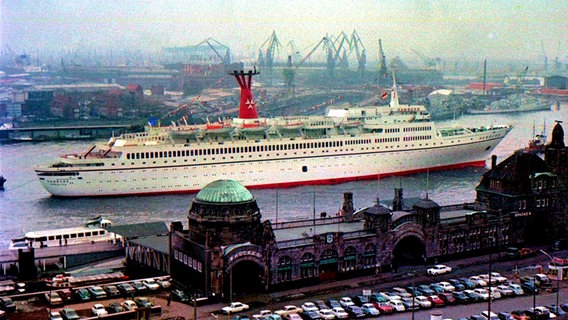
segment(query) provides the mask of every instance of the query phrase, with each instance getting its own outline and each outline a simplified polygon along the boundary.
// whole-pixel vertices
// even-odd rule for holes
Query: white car
[[[58,311],[51,311],[50,313],[49,320],[63,320],[62,316],[61,315]],[[1,316],[3,314],[1,313],[0,313]]]
[[[339,301],[341,306],[344,308],[355,305],[355,304],[350,297],[341,297]]]
[[[241,312],[249,309],[249,306],[246,304],[239,302],[233,302],[228,306],[224,307],[221,309],[223,313],[228,315],[231,314]]]
[[[491,295],[492,298],[496,299],[500,299],[502,296],[501,292],[495,287],[490,287]]]
[[[122,305],[124,309],[129,311],[136,310],[138,308],[136,304],[133,300],[125,300],[122,304]]]
[[[333,314],[334,314],[336,318],[341,319],[345,319],[349,317],[348,313],[342,308],[340,307],[336,307],[332,309],[331,310]]]
[[[319,313],[322,318],[323,319],[328,320],[332,320],[336,318],[335,314],[329,309],[323,309],[319,310]]]
[[[305,302],[305,303],[301,305],[301,307],[304,312],[317,311],[320,309],[312,302]]]
[[[160,285],[153,279],[146,279],[142,281],[142,282],[146,288],[147,288],[152,291],[154,291],[160,289]]]
[[[451,284],[448,282],[442,281],[444,282],[439,282],[438,285],[446,292],[451,292],[455,291],[455,287]]]
[[[450,273],[452,270],[452,268],[446,265],[438,264],[440,265],[435,265],[428,269],[427,270],[427,274],[430,275],[439,275],[447,273]]]
[[[108,313],[104,306],[101,304],[94,304],[91,310],[93,315],[96,316],[98,316],[107,315]]]
[[[253,319],[258,320],[264,319],[273,314],[271,310],[260,310],[259,313],[252,315]]]
[[[524,295],[524,291],[521,287],[520,285],[516,284],[509,284],[508,287],[512,290],[515,295],[519,296]]]
[[[401,300],[391,300],[386,303],[393,308],[396,312],[403,312],[407,310]]]
[[[507,285],[500,285],[496,287],[496,291],[497,289],[501,294],[503,296],[514,296],[515,294],[511,288]]]
[[[413,295],[406,290],[406,289],[399,287],[393,287],[391,291],[395,293],[402,298],[411,298],[412,296]]]
[[[491,273],[492,279],[494,279],[498,282],[497,283],[503,284],[507,282],[508,282],[508,278],[507,278],[503,276],[500,273],[494,272]]]
[[[303,311],[303,309],[298,307],[294,305],[287,305],[282,308],[284,309],[276,310],[274,313],[278,315],[283,316],[294,313],[302,313]]]
[[[472,276],[468,279],[471,281],[477,286],[475,287],[483,287],[487,286],[487,282],[482,279],[478,276]]]
[[[170,280],[166,279],[159,279],[155,281],[163,288],[166,289],[171,287],[171,283]]]
[[[477,288],[472,291],[474,292],[481,296],[484,300],[488,300],[489,298],[489,294],[487,290],[483,288]]]
[[[379,292],[379,296],[380,295],[386,299],[387,301],[394,300],[399,300],[399,302],[402,298],[402,297],[393,292]]]
[[[432,304],[430,300],[425,296],[416,296],[415,299],[416,303],[418,304],[420,308],[431,308],[432,306]]]

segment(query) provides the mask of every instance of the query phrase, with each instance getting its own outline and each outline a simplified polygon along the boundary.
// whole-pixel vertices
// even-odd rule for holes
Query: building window
[[[363,267],[366,268],[370,268],[375,267],[377,263],[376,254],[376,247],[374,244],[370,243],[366,245],[363,256]]]
[[[278,266],[278,281],[280,282],[284,282],[291,281],[292,277],[292,260],[289,256],[284,256],[279,259]]]
[[[351,246],[346,248],[344,252],[343,263],[343,271],[350,271],[355,270],[356,264],[356,251],[354,247]]]
[[[302,256],[300,264],[300,273],[302,278],[311,278],[315,276],[314,259],[314,255],[311,253],[306,253]]]

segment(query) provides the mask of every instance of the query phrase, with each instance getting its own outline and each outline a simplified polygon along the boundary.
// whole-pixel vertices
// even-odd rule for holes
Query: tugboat
[[[1,175],[0,176],[0,190],[4,190],[4,184],[7,180]]]
[[[523,149],[527,151],[536,154],[540,154],[544,153],[545,146],[547,137],[545,132],[546,128],[545,124],[543,125],[543,129],[541,133],[539,134],[535,134],[535,129],[533,123],[533,138],[529,140],[528,144],[529,145]]]

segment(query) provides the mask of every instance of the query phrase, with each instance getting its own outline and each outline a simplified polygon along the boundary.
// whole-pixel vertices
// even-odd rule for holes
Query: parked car
[[[523,290],[519,284],[509,284],[508,286],[513,292],[516,296],[524,295],[524,291]]]
[[[174,301],[184,302],[188,302],[189,300],[188,295],[187,297],[186,293],[179,289],[175,289],[171,291],[171,296]]]
[[[373,317],[377,316],[380,314],[379,310],[375,308],[375,306],[371,303],[366,303],[361,306],[361,309],[366,316]]]
[[[465,289],[466,289],[466,287],[460,280],[456,279],[449,279],[448,282],[453,285],[455,290],[453,291],[461,291]]]
[[[355,304],[350,297],[341,297],[339,301],[340,304],[344,309],[350,306],[356,305]]]
[[[101,286],[92,286],[87,289],[91,297],[95,299],[102,299],[107,298],[107,294],[106,293],[102,288]]]
[[[534,283],[530,282],[522,282],[520,285],[521,289],[527,294],[532,294],[530,295],[537,294],[539,293],[538,287],[535,286]]]
[[[323,319],[327,320],[331,320],[335,319],[336,316],[335,315],[332,311],[333,310],[327,309],[320,309],[319,312],[322,318]]]
[[[228,314],[232,314],[237,313],[248,310],[249,309],[249,305],[239,302],[232,302],[231,304],[221,309],[223,313]]]
[[[378,303],[374,303],[374,305],[381,314],[391,314],[395,312],[395,309],[387,302],[376,302]]]
[[[349,314],[341,307],[336,307],[331,309],[336,318],[341,319],[345,319],[349,317]]]
[[[159,289],[160,289],[160,285],[153,279],[149,278],[151,279],[145,279],[142,281],[143,285],[151,291],[155,291]]]
[[[438,294],[438,296],[443,302],[444,300],[445,305],[453,305],[457,303],[456,299],[455,298],[452,293],[448,292],[444,293]]]
[[[45,298],[47,303],[52,306],[56,306],[61,305],[64,303],[63,300],[60,295],[56,292],[49,291],[51,292],[46,292],[44,295]]]
[[[282,308],[283,309],[277,310],[274,313],[279,315],[283,317],[284,316],[288,314],[294,313],[298,313],[298,314],[303,312],[302,308],[300,308],[294,305],[287,305]]]
[[[472,276],[468,278],[470,279],[469,280],[475,284],[477,288],[478,287],[483,287],[487,286],[487,282],[482,279],[478,276]]]
[[[465,287],[464,290],[467,289],[474,289],[476,287],[476,283],[475,283],[468,278],[459,278],[461,279],[457,279],[462,283],[463,283]]]
[[[388,299],[387,299],[378,293],[372,293],[369,298],[370,302],[373,303],[384,303],[388,301]]]
[[[148,290],[146,286],[144,285],[142,281],[134,281],[132,282],[131,283],[132,287],[134,288],[136,293],[142,293],[147,291]]]
[[[406,289],[399,287],[394,287],[393,289],[392,287],[392,292],[396,293],[396,294],[402,298],[408,298],[412,297],[412,294],[407,291]]]
[[[329,306],[322,300],[316,300],[315,303],[318,308],[318,309],[322,310],[325,309],[329,309]]]
[[[498,299],[502,298],[502,295],[500,291],[495,287],[490,287],[490,290],[487,291],[490,292],[490,296],[494,299]]]
[[[264,309],[266,310],[261,310],[257,313],[252,316],[253,319],[258,320],[262,320],[269,316],[273,314],[271,310]]]
[[[488,284],[492,285],[493,286],[497,285],[497,279],[496,279],[492,277],[491,278],[490,280],[489,274],[480,274],[479,277],[480,278]]]
[[[75,298],[79,301],[87,301],[91,299],[91,298],[90,294],[88,290],[84,288],[79,288],[81,289],[77,289],[74,293]]]
[[[526,309],[525,312],[530,318],[532,320],[548,319],[551,318],[551,314],[549,310],[547,308],[540,306],[533,308]]]
[[[153,305],[151,301],[148,297],[142,296],[144,297],[135,297],[133,301],[135,302],[139,309],[140,308],[147,308],[152,306]]]
[[[7,312],[13,312],[16,310],[16,306],[10,297],[6,296],[2,296],[1,298],[0,296],[0,309]]]
[[[367,297],[362,295],[359,295],[352,298],[352,299],[355,304],[356,305],[361,307],[363,305],[370,302],[368,298]]]
[[[365,316],[364,312],[362,311],[360,307],[353,304],[354,305],[347,306],[345,309],[345,310],[349,315],[352,319],[364,318]]]
[[[430,284],[430,288],[434,291],[436,295],[440,293],[442,293],[446,291],[439,285],[436,283],[432,283],[434,284]]]
[[[450,283],[445,281],[441,282],[439,282],[438,285],[446,292],[451,292],[455,291],[455,287]]]
[[[384,297],[387,301],[387,302],[393,300],[401,300],[401,297],[397,294],[394,292],[379,292],[380,295]]]
[[[49,320],[63,320],[63,319],[59,311],[50,311],[50,313]]]
[[[457,303],[461,303],[463,304],[471,302],[471,299],[462,291],[454,291],[452,294],[456,300]]]
[[[295,313],[289,313],[291,314],[287,314],[285,317],[286,320],[303,320],[299,314]]]
[[[306,302],[302,304],[301,307],[304,312],[314,311],[318,311],[320,309],[312,302]]]
[[[76,320],[80,319],[80,317],[74,309],[70,308],[63,308],[60,312],[61,317],[65,320]]]
[[[463,293],[467,295],[470,299],[471,302],[476,302],[483,301],[484,299],[483,297],[474,291],[472,290],[464,290]]]
[[[431,289],[428,285],[424,284],[420,284],[422,285],[418,285],[417,288],[421,291],[424,296],[427,296],[435,294],[435,291]]]
[[[472,290],[483,298],[483,300],[488,300],[489,298],[489,292],[484,288],[475,288],[477,289]]]
[[[137,307],[136,303],[132,300],[125,300],[122,304],[123,308],[128,311],[136,310],[137,308]]]
[[[507,297],[514,296],[515,294],[511,288],[507,285],[499,285],[495,288],[501,293],[502,296]]]
[[[486,310],[485,310],[481,312],[481,314],[485,319],[490,320],[499,320],[498,316],[494,312]]]
[[[498,312],[497,315],[498,319],[503,320],[515,320],[515,318],[510,314],[512,313],[506,312]]]
[[[415,300],[421,308],[427,309],[432,307],[432,304],[430,300],[425,296],[420,295],[420,296],[415,297]]]
[[[411,298],[403,297],[401,301],[406,311],[417,310],[419,310],[420,307],[415,298],[409,297]]]
[[[427,297],[430,302],[431,302],[433,307],[441,307],[445,306],[445,304],[443,300],[439,297],[436,295],[432,295]]]
[[[406,311],[406,309],[403,304],[401,300],[389,300],[391,301],[387,302],[396,312],[402,312]]]
[[[125,311],[125,310],[121,303],[119,302],[111,302],[110,304],[109,302],[108,309],[109,313],[114,314],[112,313],[117,313]]]
[[[171,281],[168,279],[159,279],[155,281],[161,287],[165,289],[167,289],[171,287]]]
[[[339,307],[341,307],[341,306],[338,300],[332,299],[328,299],[326,302],[326,303],[329,307],[331,309]]]
[[[449,273],[452,271],[452,268],[446,265],[440,264],[436,265],[435,265],[430,268],[427,269],[427,274],[430,275],[434,276],[435,275],[439,275]]]
[[[109,297],[113,297],[118,296],[121,294],[118,288],[114,285],[106,285],[102,287]]]
[[[300,315],[301,319],[306,320],[319,320],[324,319],[318,309],[313,311],[305,311]],[[287,320],[289,320],[289,316],[291,315],[288,315]]]
[[[117,285],[118,290],[123,294],[129,296],[135,292],[136,291],[134,287],[131,284],[127,283],[122,283]]]
[[[108,313],[108,312],[102,304],[94,304],[92,308],[91,309],[92,314],[95,316],[100,316],[107,315]]]
[[[503,284],[508,282],[508,279],[500,274],[501,273],[493,272],[491,273],[492,279],[496,279],[497,283],[499,284]]]

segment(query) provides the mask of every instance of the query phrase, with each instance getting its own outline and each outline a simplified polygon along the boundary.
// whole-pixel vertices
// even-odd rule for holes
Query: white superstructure
[[[196,192],[213,180],[230,179],[238,181],[248,188],[287,186],[310,184],[330,184],[359,179],[375,179],[379,176],[407,174],[429,170],[440,170],[473,166],[484,166],[491,152],[513,127],[509,125],[437,128],[424,106],[399,104],[396,90],[392,90],[390,106],[358,107],[328,110],[327,115],[270,118],[244,117],[200,125],[191,125],[150,128],[144,133],[125,134],[113,138],[106,144],[93,146],[88,152],[61,156],[58,162],[49,166],[35,168],[41,183],[47,191],[55,196],[70,197],[97,196],[112,196]],[[241,95],[241,109],[255,107],[251,96],[246,98],[244,103]]]

